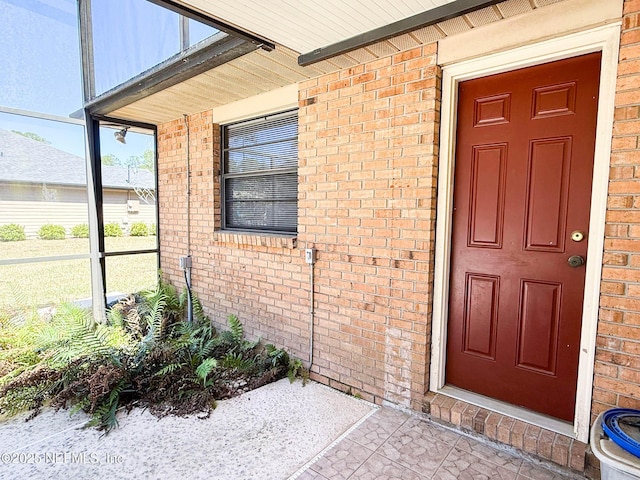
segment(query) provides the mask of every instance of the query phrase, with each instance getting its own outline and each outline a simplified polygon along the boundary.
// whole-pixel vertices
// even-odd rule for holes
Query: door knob
[[[570,257],[569,256],[568,263],[570,267],[576,268],[582,265],[584,265],[585,261],[583,257],[578,255],[574,255]]]

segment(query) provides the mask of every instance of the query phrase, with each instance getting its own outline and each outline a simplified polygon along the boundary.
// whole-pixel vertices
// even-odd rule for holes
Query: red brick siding
[[[640,0],[625,0],[624,7],[615,108],[604,259],[601,293],[592,411],[594,417],[602,411],[614,407],[640,408]]]
[[[215,234],[220,225],[220,127],[212,123],[210,111],[189,116],[191,187],[190,216],[191,222],[192,284],[195,292],[216,324],[225,325],[228,314],[236,314],[244,324],[245,331],[250,338],[261,338],[287,348],[295,355],[304,359],[308,357],[309,301],[308,271],[299,250],[292,248],[292,240],[267,239],[249,235]],[[179,268],[179,257],[185,255],[187,250],[186,193],[186,131],[185,120],[181,119],[158,126],[158,167],[161,265],[165,278],[180,288],[184,287],[183,273]]]
[[[423,412],[428,413],[432,420],[444,422],[468,433],[482,435],[492,441],[508,445],[557,464],[563,467],[579,471],[585,471],[585,462],[586,444],[570,437],[553,432],[514,418],[504,415],[440,394],[434,394],[430,392],[425,397]]]
[[[436,193],[438,112],[439,108],[439,69],[435,64],[436,45],[432,44],[317,78],[300,84],[299,137],[300,152],[299,185],[299,241],[302,246],[314,246],[318,251],[316,270],[316,351],[313,372],[372,395],[377,400],[383,399],[418,408],[427,389],[433,254]]]

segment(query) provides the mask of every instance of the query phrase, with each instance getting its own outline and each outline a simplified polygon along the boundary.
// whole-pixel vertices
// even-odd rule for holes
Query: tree
[[[29,138],[33,140],[47,144],[51,144],[52,143],[39,135],[33,132],[24,132],[13,130],[12,131],[12,132],[27,138]]]
[[[150,150],[152,149],[147,149],[143,154],[143,158],[144,160],[141,166],[141,168],[145,169],[152,172],[155,170],[155,156],[154,151]]]
[[[124,161],[112,154],[101,155],[102,165],[113,166],[128,167],[146,170],[153,172],[155,165],[155,158],[153,150],[147,148],[142,155],[134,155],[130,156]]]
[[[153,172],[155,165],[155,158],[153,150],[149,149],[146,149],[141,156],[135,155],[128,158],[123,164],[126,165],[137,168]]]
[[[112,154],[105,154],[107,155],[102,155],[101,158],[102,165],[112,166],[121,165],[121,161],[119,158]]]

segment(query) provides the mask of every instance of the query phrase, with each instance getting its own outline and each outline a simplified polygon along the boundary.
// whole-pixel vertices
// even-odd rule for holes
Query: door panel
[[[525,249],[552,252],[564,252],[564,242],[566,234],[567,201],[569,186],[571,155],[571,138],[566,138],[537,140],[531,142],[531,151],[528,168],[526,215],[527,222],[526,227],[527,237]]]
[[[484,275],[467,274],[466,297],[467,303],[465,311],[464,353],[475,355],[495,360],[495,351],[497,319],[497,312],[498,278]]]
[[[561,285],[556,283],[523,280],[520,298],[520,310],[518,330],[518,356],[517,367],[554,375],[556,374],[557,347],[560,311]]]
[[[468,245],[479,247],[487,247],[500,248],[502,240],[505,182],[506,144],[477,147],[473,148],[473,174],[471,188],[471,201],[470,224]]]
[[[446,376],[446,383],[562,419],[572,421],[574,413],[585,271],[584,266],[573,268],[566,262],[572,254],[586,257],[595,134],[600,55],[597,53],[464,82],[459,85],[457,133]],[[580,242],[571,241],[571,231],[585,232],[585,239]]]

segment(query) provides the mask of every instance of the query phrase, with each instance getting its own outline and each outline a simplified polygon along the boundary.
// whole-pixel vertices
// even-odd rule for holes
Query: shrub
[[[149,234],[153,236],[157,235],[156,234],[156,225],[157,224],[153,223],[149,225]]]
[[[107,237],[119,237],[123,236],[123,232],[122,229],[119,224],[115,223],[109,223],[104,225],[104,236]]]
[[[16,224],[9,224],[0,226],[0,241],[8,242],[9,241],[21,241],[26,240],[26,236],[25,232],[24,227]]]
[[[50,224],[45,224],[39,229],[38,234],[39,237],[44,240],[60,240],[66,238],[66,231],[64,227],[60,225]]]
[[[80,224],[75,226],[71,229],[71,233],[73,237],[80,238],[88,238],[89,236],[89,228],[88,224]]]
[[[188,294],[185,290],[180,296],[171,285],[161,282],[157,288],[125,297],[110,307],[104,322],[94,322],[91,311],[69,304],[60,305],[50,319],[33,314],[11,329],[0,328],[0,362],[6,363],[5,372],[0,374],[0,414],[13,415],[21,411],[31,410],[31,419],[47,404],[56,409],[70,407],[90,413],[94,418],[87,424],[108,431],[117,425],[116,414],[121,406],[128,411],[134,406],[141,406],[160,416],[174,414],[182,416],[200,413],[207,416],[218,400],[232,397],[287,376],[292,380],[301,376],[304,383],[308,375],[300,361],[273,345],[245,339],[243,327],[237,316],[228,317],[229,331],[217,332],[203,312],[197,297],[192,296],[193,322],[185,321]]]
[[[148,228],[146,224],[141,222],[136,222],[131,225],[130,231],[130,235],[133,236],[140,237],[147,236],[149,235]]]

